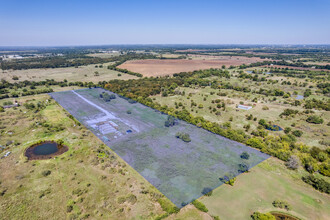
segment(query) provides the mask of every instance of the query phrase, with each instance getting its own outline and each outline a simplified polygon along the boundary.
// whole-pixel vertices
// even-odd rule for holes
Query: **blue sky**
[[[95,0],[91,1],[77,0],[0,0],[0,46],[47,46],[80,45],[121,44],[330,44],[330,0],[206,0],[202,1],[186,0],[159,0],[125,1]]]

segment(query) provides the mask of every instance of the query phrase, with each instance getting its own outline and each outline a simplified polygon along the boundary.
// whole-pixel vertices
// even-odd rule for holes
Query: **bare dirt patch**
[[[137,72],[149,77],[152,76],[160,76],[171,75],[175,73],[183,72],[187,72],[196,70],[214,68],[220,68],[224,65],[228,67],[232,65],[235,66],[244,64],[248,64],[256,62],[263,61],[262,59],[254,57],[252,58],[236,56],[222,56],[212,57],[212,59],[206,59],[205,56],[199,55],[195,56],[201,56],[200,59],[196,59],[197,57],[191,60],[180,59],[174,60],[157,60],[153,59],[143,60],[134,60],[128,61],[118,66],[118,68],[125,69],[129,70],[133,72]]]

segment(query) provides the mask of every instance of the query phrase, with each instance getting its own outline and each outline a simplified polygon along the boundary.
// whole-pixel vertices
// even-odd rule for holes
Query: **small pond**
[[[266,128],[267,130],[274,131],[282,131],[283,130],[280,126],[276,125],[272,125],[272,127]]]
[[[300,219],[289,214],[281,213],[283,212],[271,212],[272,215],[275,216],[276,220],[300,220]]]
[[[41,143],[35,144],[29,147],[25,152],[25,156],[28,157],[29,160],[34,160],[49,159],[54,157],[55,156],[62,154],[68,150],[68,147],[63,145],[60,145],[53,141],[46,141]]]
[[[296,100],[300,100],[304,99],[304,96],[302,95],[297,95]]]

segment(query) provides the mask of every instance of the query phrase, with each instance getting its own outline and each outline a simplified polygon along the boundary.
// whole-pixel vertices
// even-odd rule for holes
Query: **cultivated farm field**
[[[140,60],[131,60],[124,63],[118,66],[118,68],[125,69],[134,72],[140,73],[147,77],[156,76],[160,76],[171,75],[175,73],[183,72],[187,72],[196,70],[214,68],[220,68],[224,65],[227,67],[232,66],[230,65],[236,66],[244,64],[249,64],[257,62],[264,61],[264,60],[256,57],[250,58],[246,57],[234,56],[220,56],[216,57],[210,56],[195,55],[189,59],[164,59],[158,60],[154,59]]]

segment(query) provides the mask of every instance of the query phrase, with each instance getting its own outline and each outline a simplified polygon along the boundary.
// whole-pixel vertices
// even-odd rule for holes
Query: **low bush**
[[[159,199],[158,200],[158,201],[161,206],[163,210],[164,211],[169,214],[177,213],[181,210],[177,207],[171,202],[166,198],[161,198]]]
[[[273,214],[267,213],[254,212],[251,216],[252,219],[255,220],[276,220],[275,216],[271,215]]]
[[[303,133],[303,132],[299,130],[296,130],[292,132],[293,135],[297,137],[301,137]]]
[[[274,200],[276,201],[272,201],[274,202],[272,203],[274,207],[279,208],[285,209],[289,211],[290,209],[291,211],[291,207],[289,203],[285,201],[279,200]]]
[[[248,160],[250,156],[248,153],[249,152],[244,152],[239,156],[243,159],[244,159]]]
[[[45,177],[50,175],[51,173],[51,171],[50,170],[46,170],[41,173],[44,177]]]
[[[175,136],[180,139],[184,141],[185,142],[190,142],[191,141],[190,136],[190,135],[186,133],[178,132]]]
[[[197,209],[204,212],[208,212],[208,210],[205,205],[201,202],[197,200],[194,200],[192,203]]]
[[[315,124],[322,124],[323,123],[323,119],[321,117],[314,115],[310,116],[306,119],[307,122]]]

